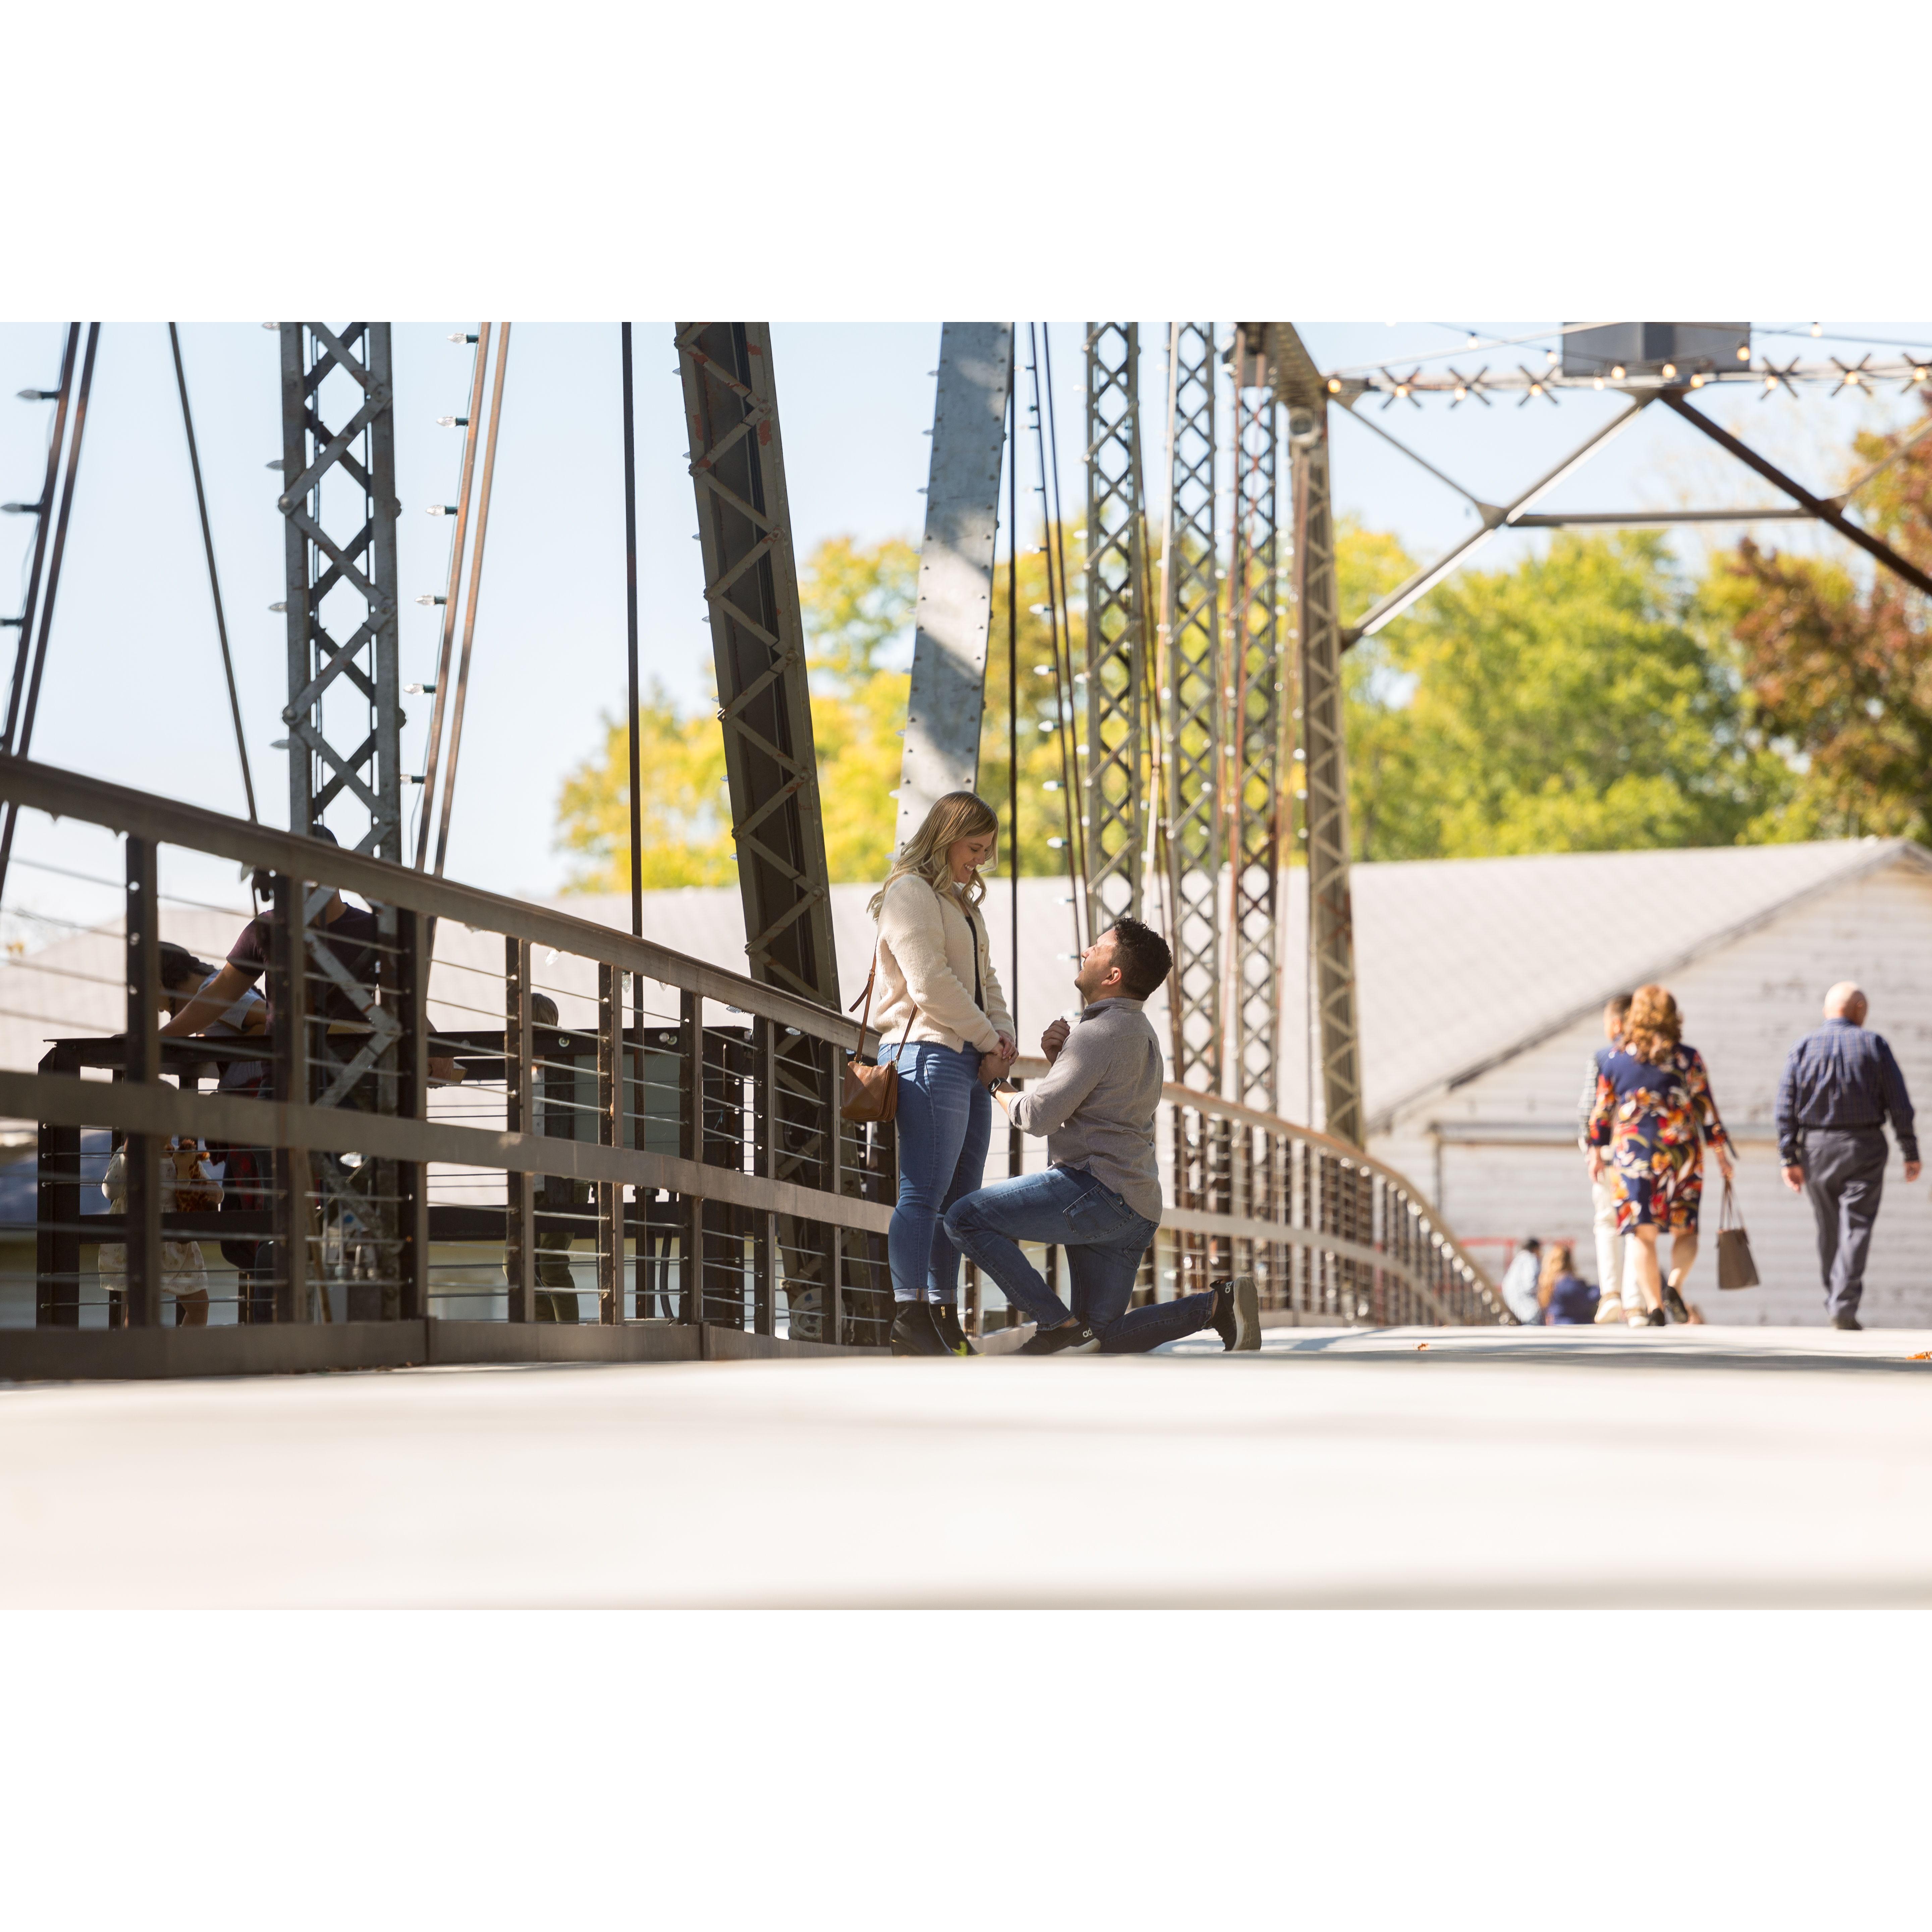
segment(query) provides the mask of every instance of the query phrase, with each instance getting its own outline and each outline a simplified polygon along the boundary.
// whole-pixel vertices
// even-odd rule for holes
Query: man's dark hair
[[[1169,946],[1158,933],[1141,922],[1124,915],[1117,919],[1108,929],[1116,937],[1116,962],[1121,972],[1123,994],[1137,1000],[1145,1000],[1160,988],[1172,970],[1172,958]]]

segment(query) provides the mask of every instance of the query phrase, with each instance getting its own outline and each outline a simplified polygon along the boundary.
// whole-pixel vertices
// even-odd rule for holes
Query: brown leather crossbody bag
[[[862,996],[865,1010],[860,1020],[860,1046],[847,1057],[843,1070],[841,1118],[848,1122],[891,1122],[896,1117],[898,1070],[895,1064],[869,1064],[860,1060],[878,964],[878,944],[875,940],[874,956]],[[918,1011],[916,1004],[909,1014],[899,1046],[903,1048]]]

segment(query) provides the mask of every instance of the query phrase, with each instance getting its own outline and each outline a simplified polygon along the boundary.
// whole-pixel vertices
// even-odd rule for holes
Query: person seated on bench
[[[1038,1328],[1018,1354],[1144,1352],[1212,1325],[1228,1351],[1260,1348],[1258,1304],[1252,1276],[1216,1283],[1206,1292],[1130,1307],[1140,1268],[1162,1210],[1154,1130],[1164,1079],[1161,1046],[1142,1009],[1172,970],[1172,952],[1159,934],[1139,921],[1122,916],[1082,953],[1074,982],[1084,1002],[1076,1022],[1058,1018],[1040,1039],[1051,1069],[1046,1078],[1010,1103],[1010,1119],[1024,1132],[1047,1136],[1048,1169],[986,1186],[960,1199],[944,1217],[946,1234]],[[1022,1240],[1065,1247],[1072,1281],[1070,1311],[1024,1256]]]

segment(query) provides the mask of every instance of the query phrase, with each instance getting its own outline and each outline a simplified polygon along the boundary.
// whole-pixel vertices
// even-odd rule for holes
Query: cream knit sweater
[[[870,1022],[886,1044],[898,1040],[911,1016],[910,1039],[959,1049],[966,1046],[991,1052],[1001,1033],[1012,1034],[1012,1023],[992,958],[983,921],[966,910],[956,892],[936,892],[920,875],[904,874],[887,887],[880,913],[878,971]],[[984,1012],[974,1005],[974,952],[977,948]]]

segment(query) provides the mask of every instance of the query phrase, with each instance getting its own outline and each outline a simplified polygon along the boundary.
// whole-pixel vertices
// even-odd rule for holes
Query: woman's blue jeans
[[[973,1046],[956,1050],[924,1042],[892,1042],[880,1056],[898,1066],[896,1124],[899,1180],[897,1205],[888,1231],[888,1252],[896,1300],[957,1301],[961,1253],[944,1230],[942,1216],[955,1202],[980,1188],[991,1136],[992,1105],[989,1092],[977,1079],[981,1052]]]

